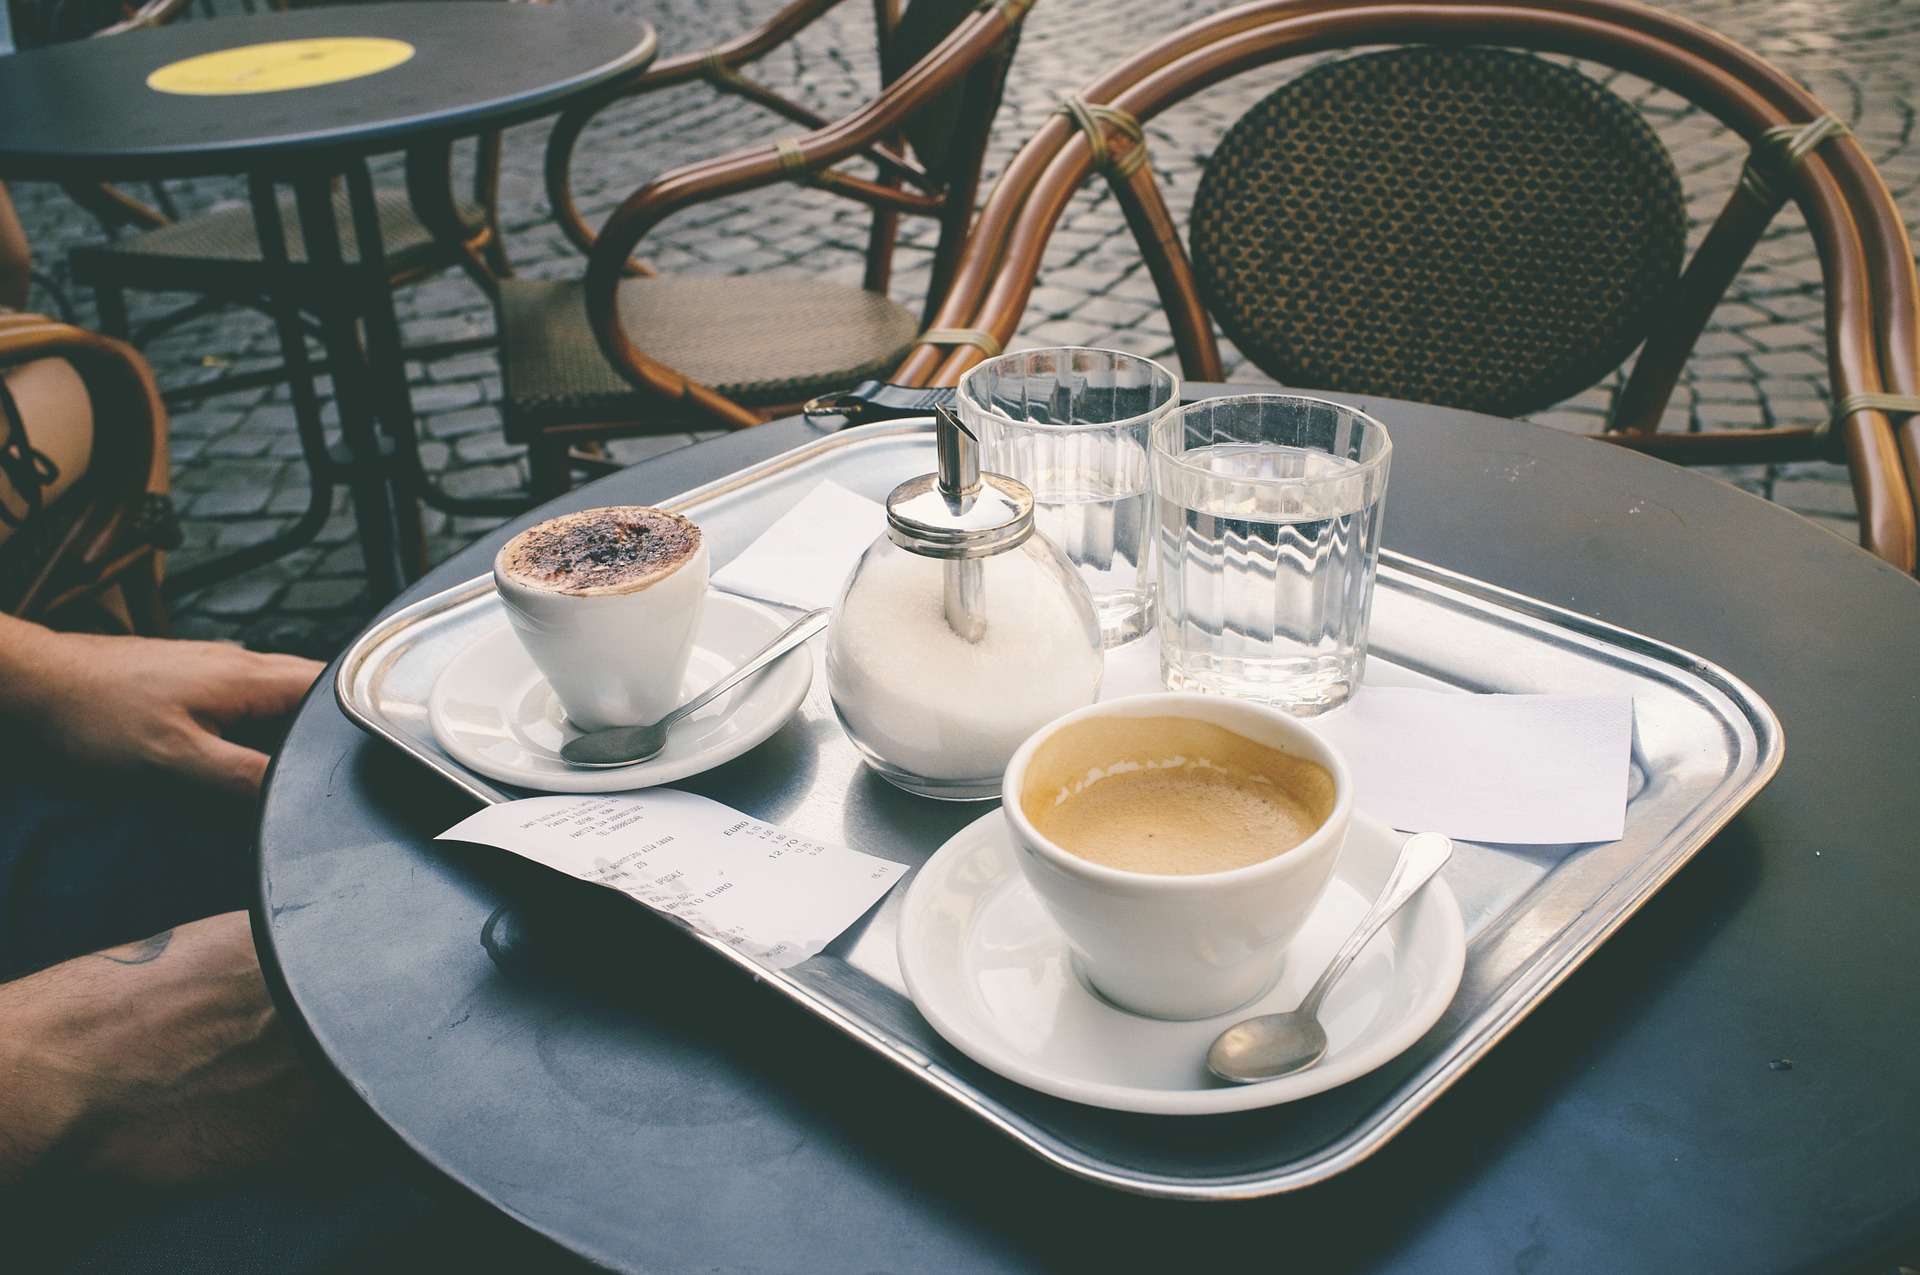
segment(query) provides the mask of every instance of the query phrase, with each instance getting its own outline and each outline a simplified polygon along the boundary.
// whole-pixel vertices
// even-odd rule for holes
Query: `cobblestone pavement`
[[[1913,226],[1920,223],[1920,149],[1913,146],[1914,106],[1920,99],[1920,7],[1893,0],[1675,0],[1668,7],[1729,33],[1797,75],[1861,136]],[[1826,413],[1822,296],[1815,253],[1791,207],[1772,229],[1704,335],[1672,412],[1705,428],[1818,422]],[[305,506],[306,481],[285,389],[222,393],[176,409],[171,420],[177,496],[189,536],[175,566],[270,537]],[[182,635],[239,638],[255,646],[330,656],[371,614],[344,494],[315,546],[176,603],[175,622]],[[1112,201],[1089,187],[1066,213],[1022,331],[1032,343],[1104,343],[1158,356],[1172,350],[1153,292]],[[786,190],[748,201],[715,203],[669,222],[650,241],[654,260],[666,270],[718,273],[785,267],[858,283],[865,221],[859,210],[812,191]],[[1029,20],[998,125],[990,175],[1056,105],[1062,93],[1150,39],[1218,6],[1193,0],[1040,0]],[[653,173],[792,127],[696,86],[613,107],[585,138],[576,172],[581,204],[594,220]],[[505,493],[523,482],[523,458],[499,436],[499,363],[483,350],[411,367],[426,461],[456,495]],[[864,99],[876,79],[869,6],[849,0],[796,44],[763,62],[755,74],[830,113]],[[146,350],[165,388],[196,385],[277,362],[276,338],[264,318],[240,310],[193,321],[153,341]],[[511,255],[522,272],[544,275],[580,270],[580,260],[549,221],[541,175],[544,128],[530,124],[508,135],[502,204]],[[1689,190],[1698,231],[1737,176],[1740,154],[1713,122],[1648,88],[1617,80],[1614,87],[1644,104],[1673,150]],[[1272,69],[1224,87],[1157,120],[1149,133],[1178,214],[1214,136],[1281,76]],[[467,280],[448,275],[401,291],[399,309],[409,344],[484,336],[493,328],[490,305]],[[1843,470],[1823,464],[1725,471],[1722,476],[1854,537],[1851,495]],[[623,6],[656,23],[670,52],[702,47],[774,11],[778,0],[580,0]],[[50,284],[64,288],[66,249],[99,233],[54,187],[26,183],[13,192]],[[1604,385],[1539,416],[1545,423],[1591,430],[1604,414],[1611,390]],[[495,524],[429,513],[430,550],[438,561]],[[169,193],[186,212],[244,196],[237,181],[173,182]],[[923,288],[928,237],[910,234],[902,250],[900,296]],[[682,436],[617,443],[618,457],[635,460],[692,441]],[[136,326],[182,298],[135,297]],[[68,290],[80,322],[92,321],[91,297]]]

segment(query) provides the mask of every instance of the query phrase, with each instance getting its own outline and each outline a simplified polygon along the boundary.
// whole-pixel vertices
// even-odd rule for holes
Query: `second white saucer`
[[[454,656],[437,678],[427,700],[434,737],[455,761],[482,775],[517,786],[557,793],[585,793],[622,791],[678,781],[737,757],[779,730],[804,700],[812,681],[814,657],[804,645],[674,727],[664,751],[649,761],[615,769],[585,770],[567,765],[559,756],[560,747],[581,733],[566,720],[555,695],[502,615],[499,624]],[[791,617],[735,594],[709,592],[682,687],[682,703],[752,656],[791,623]]]
[[[899,958],[909,995],[938,1033],[973,1060],[1035,1090],[1090,1105],[1155,1114],[1200,1114],[1248,1110],[1303,1098],[1347,1082],[1387,1062],[1410,1046],[1436,1022],[1454,995],[1464,969],[1465,935],[1459,907],[1443,880],[1436,878],[1395,917],[1336,986],[1320,1014],[1331,1041],[1325,1061],[1302,1073],[1237,1087],[1215,1080],[1205,1069],[1205,1052],[1221,1030],[1246,1017],[1291,1009],[1364,915],[1384,883],[1405,837],[1356,812],[1332,882],[1307,924],[1290,945],[1280,979],[1270,991],[1246,1007],[1216,1018],[1180,1023],[1124,1012],[1091,991],[1076,974],[1065,939],[1018,869],[1004,815],[996,809],[953,836],[917,873],[905,901],[899,927]]]

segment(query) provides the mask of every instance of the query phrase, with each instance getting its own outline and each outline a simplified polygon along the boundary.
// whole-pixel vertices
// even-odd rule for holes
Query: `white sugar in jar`
[[[887,531],[868,548],[844,589],[831,626],[825,665],[836,715],[871,768],[905,791],[954,801],[997,798],[1008,761],[1034,729],[1095,699],[1104,667],[1100,628],[1089,589],[1062,550],[1035,530],[1032,491],[1012,478],[979,470],[977,441],[950,411],[936,406],[938,471],[899,484],[887,498]]]
[[[826,654],[829,689],[838,717],[869,764],[892,783],[921,795],[964,800],[997,797],[1005,766],[1022,742],[1041,725],[1095,700],[1104,665],[1097,620],[1086,588],[1058,548],[1034,534],[1008,551],[967,564],[977,568],[982,629],[976,642],[956,632],[946,613],[947,578],[957,564],[912,553],[883,536],[862,557],[834,616]]]

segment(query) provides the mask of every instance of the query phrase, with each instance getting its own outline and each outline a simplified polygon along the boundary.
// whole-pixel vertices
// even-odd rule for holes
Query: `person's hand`
[[[293,708],[324,667],[317,662],[289,655],[262,654],[222,643],[54,633],[23,624],[0,638],[17,635],[10,652],[25,655],[26,668],[8,670],[21,687],[16,698],[32,700],[23,714],[59,753],[82,765],[114,770],[170,773],[243,796],[257,794],[268,763],[264,753],[221,738],[221,732],[241,720],[281,717]]]
[[[187,924],[147,940],[78,958],[0,987],[0,1188],[18,1181],[36,1167],[98,1172],[150,1183],[187,1184],[285,1161],[330,1143],[316,1087],[298,1062],[274,1010],[257,962],[246,913],[237,912]]]

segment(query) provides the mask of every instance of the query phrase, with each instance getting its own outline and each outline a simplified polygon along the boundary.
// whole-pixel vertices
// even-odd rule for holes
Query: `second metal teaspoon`
[[[764,648],[696,697],[652,723],[599,730],[571,740],[562,747],[559,754],[568,764],[582,768],[615,768],[648,760],[663,750],[672,726],[807,640],[825,628],[832,609],[824,608],[808,613],[767,644]]]
[[[1407,840],[1388,881],[1371,909],[1294,1011],[1250,1018],[1222,1032],[1208,1051],[1207,1066],[1217,1077],[1237,1083],[1250,1083],[1285,1076],[1314,1065],[1328,1052],[1328,1038],[1317,1016],[1323,1000],[1372,937],[1438,872],[1452,853],[1453,843],[1440,833],[1420,833]]]

